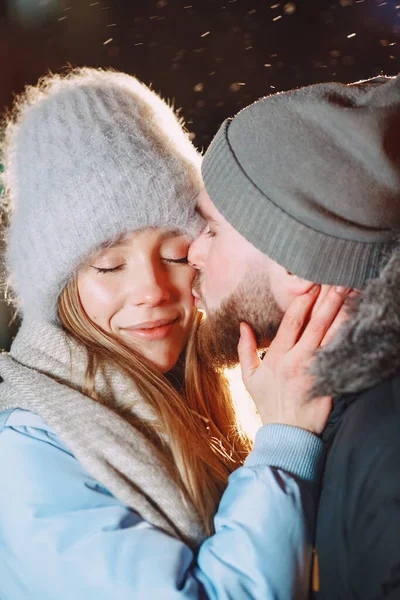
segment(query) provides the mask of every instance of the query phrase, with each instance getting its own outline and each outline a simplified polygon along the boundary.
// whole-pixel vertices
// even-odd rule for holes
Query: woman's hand
[[[254,334],[249,325],[241,322],[241,334],[238,349],[244,384],[256,405],[263,424],[278,423],[300,427],[318,435],[322,433],[332,407],[332,397],[323,397],[310,399],[309,395],[312,383],[310,369],[316,350],[331,340],[347,316],[343,304],[350,289],[331,287],[315,313],[310,317],[311,311],[320,292],[320,286],[314,286],[309,292],[295,299],[285,314],[276,336],[262,361],[259,357]]]

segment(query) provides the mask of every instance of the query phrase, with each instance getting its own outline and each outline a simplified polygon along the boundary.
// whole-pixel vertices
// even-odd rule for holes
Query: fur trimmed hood
[[[369,282],[359,297],[349,307],[350,317],[333,342],[325,349],[319,352],[313,371],[315,376],[314,393],[319,396],[328,395],[335,397],[345,394],[359,392],[374,386],[382,380],[395,374],[400,368],[400,246],[390,256],[379,277]]]

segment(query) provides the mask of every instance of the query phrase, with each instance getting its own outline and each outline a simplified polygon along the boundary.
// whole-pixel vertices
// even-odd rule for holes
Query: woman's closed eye
[[[116,272],[121,271],[124,266],[124,264],[120,264],[115,267],[111,268],[102,268],[91,265],[90,266],[98,272],[96,273],[102,273],[104,274]]]
[[[186,256],[179,259],[175,259],[163,258],[164,262],[175,264],[188,264],[188,257]]]
[[[120,271],[124,268],[125,264],[121,264],[111,268],[107,268],[97,267],[94,265],[89,265],[96,270],[98,274],[108,274],[115,273]],[[179,264],[188,265],[188,257],[186,256],[178,259],[162,258],[162,261],[171,264]]]

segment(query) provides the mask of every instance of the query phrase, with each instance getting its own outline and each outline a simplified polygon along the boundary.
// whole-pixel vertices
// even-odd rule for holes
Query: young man
[[[381,77],[349,85],[333,83],[320,84],[264,98],[223,123],[205,156],[202,169],[205,186],[199,197],[198,208],[208,222],[208,227],[190,248],[189,261],[199,270],[194,292],[208,316],[201,337],[203,351],[220,357],[219,366],[236,363],[240,322],[245,321],[253,328],[259,348],[268,345],[295,297],[306,292],[315,283],[322,284],[321,298],[329,291],[328,284],[361,290],[360,298],[352,300],[351,318],[329,345],[318,354],[315,368],[315,394],[334,396],[334,408],[323,438],[330,449],[324,478],[318,521],[313,583],[315,597],[325,600],[367,600],[400,598],[400,378],[400,78]],[[244,328],[242,338],[250,335]]]

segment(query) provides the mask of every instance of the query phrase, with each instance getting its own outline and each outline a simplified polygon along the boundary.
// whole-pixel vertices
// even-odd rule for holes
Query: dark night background
[[[380,74],[396,75],[400,68],[397,42],[400,34],[400,0],[299,0],[292,2],[257,0],[88,0],[0,0],[0,113],[11,104],[12,94],[20,92],[26,84],[32,84],[49,70],[60,71],[66,64],[111,67],[134,74],[179,108],[198,148],[205,150],[222,121],[261,96],[302,85],[331,80],[347,82]],[[3,318],[0,313],[0,347],[8,344],[1,335]]]
[[[279,2],[261,0],[83,0],[6,0],[2,5],[0,16],[0,54],[1,68],[0,111],[11,102],[12,92],[19,92],[26,83],[33,83],[49,69],[57,72],[66,64],[111,67],[134,74],[164,96],[174,100],[195,137],[194,141],[199,148],[206,148],[222,120],[257,98],[272,92],[321,81],[334,80],[346,82],[379,74],[395,74],[400,70],[397,45],[400,31],[400,0],[299,0],[295,2]]]

